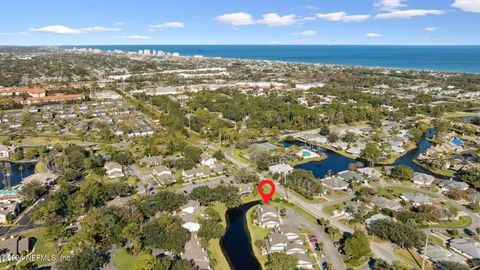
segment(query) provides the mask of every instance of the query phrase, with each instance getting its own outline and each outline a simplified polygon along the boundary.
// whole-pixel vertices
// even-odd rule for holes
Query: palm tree
[[[23,181],[23,176],[24,166],[22,165],[21,164],[18,168],[19,171],[21,176],[21,180]]]

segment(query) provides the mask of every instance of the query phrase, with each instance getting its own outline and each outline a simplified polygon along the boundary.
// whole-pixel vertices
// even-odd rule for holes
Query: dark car
[[[315,250],[317,251],[321,251],[321,248],[319,243],[317,241],[315,244]]]

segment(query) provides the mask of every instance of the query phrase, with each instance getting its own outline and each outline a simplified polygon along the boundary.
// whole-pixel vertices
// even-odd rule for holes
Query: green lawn
[[[134,269],[134,267],[139,257],[142,253],[138,254],[140,255],[133,256],[135,255],[130,255],[125,249],[121,249],[116,253],[114,258],[114,262],[118,269],[119,270],[129,270]]]
[[[403,193],[421,193],[429,197],[438,197],[436,196],[432,196],[432,195],[425,192],[414,190],[411,189],[407,187],[388,186],[378,191],[377,190],[377,195],[380,196],[391,197],[392,195],[394,196],[398,196],[402,194]]]
[[[43,255],[47,255],[51,256],[53,255],[57,256],[57,248],[55,243],[49,238],[47,236],[45,232],[45,229],[41,229],[36,231],[24,234],[23,237],[31,237],[36,239],[36,241],[33,254]],[[41,260],[39,260],[41,261],[36,262],[40,265],[45,264],[50,262]]]
[[[227,270],[231,269],[226,258],[223,253],[220,243],[220,239],[213,239],[209,241],[207,249],[210,258],[216,261],[215,269],[223,270],[223,269]],[[227,209],[224,203],[216,203],[212,208],[216,210],[220,215],[222,219],[222,223],[225,228],[226,224],[226,218],[225,214],[227,210]]]
[[[245,163],[252,164],[252,161],[242,156],[250,151],[247,149],[240,150],[235,148],[235,149],[232,150],[232,154],[234,158],[241,161]]]
[[[248,230],[250,234],[251,244],[254,254],[259,262],[263,270],[265,267],[266,257],[262,256],[260,248],[258,248],[255,244],[256,240],[262,240],[266,238],[271,230],[271,229],[259,227],[253,224],[253,213],[255,208],[256,210],[256,207],[252,207],[252,208],[248,210],[246,214]]]
[[[462,216],[457,220],[450,221],[448,222],[444,222],[432,225],[423,225],[420,227],[427,228],[443,228],[460,229],[465,228],[471,225],[472,221],[470,217],[468,216]]]
[[[414,267],[414,269],[420,269],[422,263],[423,257],[417,252],[413,250],[409,250],[397,248],[396,249],[395,247],[394,252],[398,257],[402,259],[402,262],[408,263],[410,267]],[[429,270],[433,270],[431,264],[427,261],[425,265],[425,269]]]

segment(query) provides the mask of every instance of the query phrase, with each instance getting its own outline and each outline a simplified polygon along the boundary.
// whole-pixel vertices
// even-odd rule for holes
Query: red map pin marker
[[[268,204],[269,201],[272,197],[275,192],[275,186],[272,180],[262,180],[258,185],[258,191],[262,198],[265,204]],[[262,187],[265,185],[269,185],[271,189],[270,192],[271,193],[266,194],[264,193]]]

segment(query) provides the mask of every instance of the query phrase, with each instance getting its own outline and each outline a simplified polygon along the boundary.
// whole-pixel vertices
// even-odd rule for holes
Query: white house
[[[277,227],[281,224],[279,215],[275,207],[271,205],[266,204],[259,206],[256,210],[256,220],[258,225],[264,227],[269,228],[273,228]]]
[[[295,169],[291,166],[286,164],[279,164],[275,165],[269,166],[269,172],[273,174],[277,173],[280,174],[285,175],[290,173]]]
[[[10,146],[0,145],[0,158],[9,158],[12,153],[14,153],[15,149],[15,147],[14,146]]]
[[[427,174],[416,172],[415,172],[413,177],[413,181],[415,184],[428,186],[432,184],[435,179],[436,178],[432,176]]]
[[[297,263],[296,267],[299,269],[314,269],[314,265],[312,259],[306,254],[300,253],[296,253],[292,255],[297,259]]]
[[[201,157],[201,163],[202,165],[211,167],[217,162],[216,158],[211,157],[210,155],[206,153],[202,153],[200,157]]]
[[[111,161],[113,162],[107,162],[104,166],[104,168],[108,177],[111,179],[123,177],[126,175],[123,172],[122,164],[121,166],[119,163],[115,162]]]

